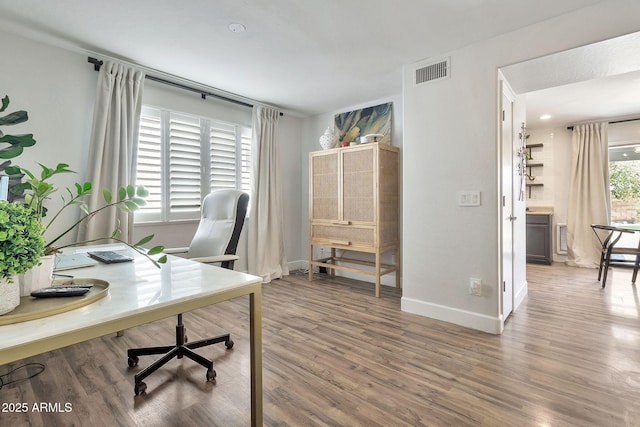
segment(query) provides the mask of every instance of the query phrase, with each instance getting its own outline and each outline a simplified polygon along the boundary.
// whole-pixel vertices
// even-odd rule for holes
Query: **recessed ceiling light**
[[[544,114],[540,116],[540,119],[543,120],[547,120],[551,118],[552,116],[549,114]]]
[[[245,31],[247,29],[246,28],[243,24],[239,23],[231,23],[230,25],[229,23],[228,29],[232,32],[237,33],[241,33]]]

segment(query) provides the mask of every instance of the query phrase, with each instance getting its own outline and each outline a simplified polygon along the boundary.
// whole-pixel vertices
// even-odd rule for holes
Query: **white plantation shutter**
[[[236,126],[213,121],[212,120],[210,128],[210,188],[212,191],[218,189],[229,188],[233,189],[237,188],[237,182],[236,145]]]
[[[201,198],[200,184],[201,178],[200,119],[171,112],[169,130],[170,134],[169,141],[169,181],[170,219],[181,219],[192,218],[194,213],[199,214]]]
[[[237,125],[144,106],[142,110],[136,184],[145,186],[150,193],[147,199],[147,205],[135,214],[135,222],[168,221],[199,219],[202,198],[212,190],[224,188],[237,188],[249,193],[251,170],[251,129]]]
[[[144,109],[140,120],[139,141],[137,161],[136,182],[137,187],[141,185],[145,187],[149,193],[149,195],[146,200],[147,204],[140,209],[135,215],[136,219],[146,220],[147,221],[160,220],[162,209],[162,186],[161,163],[162,154],[161,123],[160,110]]]
[[[240,161],[240,184],[237,188],[244,191],[251,197],[250,193],[251,187],[251,151],[252,135],[251,128],[242,127],[241,130],[241,140],[240,146],[241,150]]]

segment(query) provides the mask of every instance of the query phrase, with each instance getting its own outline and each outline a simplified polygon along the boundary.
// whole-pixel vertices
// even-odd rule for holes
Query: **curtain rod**
[[[636,121],[640,120],[640,118],[632,118],[634,119],[629,119],[613,121],[609,121],[608,124],[615,124],[627,122]],[[573,130],[574,128],[574,126],[569,126],[568,125],[567,130]]]
[[[216,98],[250,108],[253,108],[253,105],[248,103],[214,93],[196,88],[176,82],[153,76],[145,73],[145,78],[157,82],[182,89],[200,94],[202,99],[206,99],[207,96],[211,96]],[[88,56],[88,62],[94,64],[94,71],[99,71],[104,62],[102,61]],[[279,116],[283,116],[283,112],[279,112]]]

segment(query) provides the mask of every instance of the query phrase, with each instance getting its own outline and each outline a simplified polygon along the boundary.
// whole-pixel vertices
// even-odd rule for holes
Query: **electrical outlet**
[[[482,294],[482,279],[478,278],[470,278],[469,289],[469,294],[476,296],[481,296]]]

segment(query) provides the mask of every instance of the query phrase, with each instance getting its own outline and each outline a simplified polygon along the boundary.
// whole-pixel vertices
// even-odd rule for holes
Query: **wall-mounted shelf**
[[[541,148],[545,145],[541,143],[534,144],[528,144],[525,146],[528,152],[528,159],[532,159],[532,155],[531,152],[533,148]],[[532,163],[526,162],[526,166],[528,169],[528,176],[531,176],[531,169],[537,167],[542,167],[544,163]],[[532,187],[542,187],[544,183],[527,183],[525,187],[528,187],[529,198],[531,199]]]
[[[541,183],[526,183],[526,187],[528,188],[529,196],[529,198],[531,198],[531,194],[533,186],[534,187],[541,187],[545,184]]]

